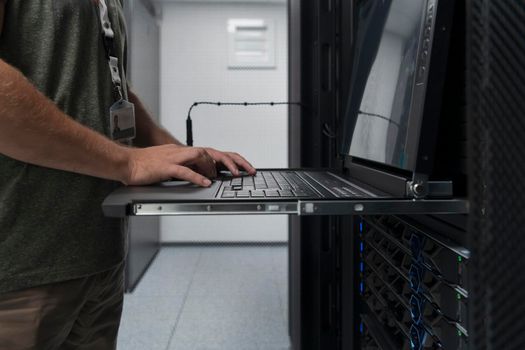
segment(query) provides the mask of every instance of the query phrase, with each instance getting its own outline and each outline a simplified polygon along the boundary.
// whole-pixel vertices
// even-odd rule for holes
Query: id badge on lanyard
[[[135,116],[135,112],[133,104],[123,99],[121,99],[114,103],[110,108],[110,121],[111,139],[121,141],[126,141],[134,139],[136,135]]]
[[[108,60],[109,68],[114,89],[117,100],[110,108],[109,113],[110,136],[114,141],[125,142],[135,139],[136,133],[135,112],[133,104],[124,99],[122,92],[122,82],[120,76],[119,62],[115,50],[115,46],[114,39],[115,35],[110,22],[107,5],[105,0],[98,0],[99,15],[102,28],[102,37]]]

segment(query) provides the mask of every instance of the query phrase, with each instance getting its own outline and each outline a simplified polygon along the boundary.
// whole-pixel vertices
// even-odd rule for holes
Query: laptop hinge
[[[411,181],[407,181],[406,188],[406,195],[411,198],[441,197],[449,197],[453,195],[453,185],[452,181],[429,181],[427,174],[414,173]]]

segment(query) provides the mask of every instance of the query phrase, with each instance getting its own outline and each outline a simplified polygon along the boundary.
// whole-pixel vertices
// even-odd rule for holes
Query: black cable
[[[199,102],[195,102],[189,107],[186,123],[186,144],[189,146],[193,146],[193,137],[192,126],[191,113],[194,107],[201,105],[212,105],[220,107],[221,106],[260,106],[267,105],[265,106],[288,105],[295,105],[302,106],[302,104],[298,102],[214,102],[203,101]]]
[[[358,113],[365,116],[375,117],[381,119],[382,119],[390,123],[399,128],[401,127],[400,123],[394,121],[384,116],[378,114],[365,112],[360,110],[359,109]]]
[[[323,125],[322,132],[324,135],[330,139],[334,139],[337,137],[335,133],[332,130],[328,124],[329,123],[324,123]]]

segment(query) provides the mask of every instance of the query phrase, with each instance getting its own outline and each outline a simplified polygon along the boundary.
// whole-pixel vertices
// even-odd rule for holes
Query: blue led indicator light
[[[364,250],[364,244],[362,241],[360,244],[360,252],[363,252]]]
[[[364,332],[364,327],[363,323],[360,323],[360,333],[363,334]]]
[[[362,281],[360,284],[360,293],[363,294],[364,290],[364,284]]]
[[[360,271],[363,272],[364,272],[364,264],[362,261],[360,264]]]
[[[359,225],[359,228],[360,232],[363,232],[363,222],[361,221]]]

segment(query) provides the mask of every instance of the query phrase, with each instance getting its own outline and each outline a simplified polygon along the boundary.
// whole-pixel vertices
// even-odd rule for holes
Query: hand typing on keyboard
[[[233,152],[224,152],[211,148],[204,148],[207,152],[216,163],[219,169],[227,169],[235,176],[241,175],[240,169],[244,170],[250,175],[256,175],[256,169],[243,157],[237,153]]]

